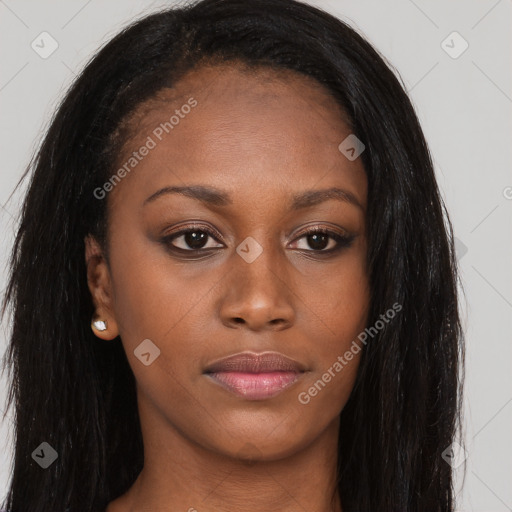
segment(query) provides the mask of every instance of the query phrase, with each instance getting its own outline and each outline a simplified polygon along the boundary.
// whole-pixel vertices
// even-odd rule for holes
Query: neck
[[[337,447],[339,423],[338,418],[312,443],[287,457],[271,461],[245,461],[226,456],[197,445],[172,427],[160,416],[152,414],[141,414],[141,423],[144,442],[144,467],[134,484],[125,495],[111,503],[106,512],[135,512],[141,510],[170,510],[196,512],[226,512],[236,510],[247,512],[288,512],[300,510],[311,512],[342,512],[336,482]],[[148,404],[140,403],[141,413]],[[142,418],[152,418],[144,422]]]

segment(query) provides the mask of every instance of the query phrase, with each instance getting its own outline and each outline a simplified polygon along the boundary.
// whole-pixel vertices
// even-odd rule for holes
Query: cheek
[[[132,251],[126,247],[112,255],[113,282],[115,291],[114,309],[123,341],[131,343],[147,338],[166,339],[172,330],[179,328],[186,319],[187,314],[196,304],[208,289],[208,275],[201,281],[193,281],[184,273],[184,267],[170,264],[169,260],[153,252],[138,250],[135,246]]]
[[[315,348],[319,350],[319,355],[328,356],[345,350],[345,346],[365,328],[370,298],[369,284],[365,267],[364,251],[348,252],[341,262],[331,266],[326,266],[322,271],[312,274],[312,278],[303,280],[301,293],[304,298],[304,305],[312,312],[311,316],[324,336],[321,344]]]
[[[364,347],[357,337],[364,331],[366,326],[368,306],[368,295],[364,279],[357,286],[350,286],[351,281],[347,279],[346,286],[342,287],[343,293],[339,294],[340,290],[332,295],[337,300],[325,307],[322,321],[317,324],[323,324],[322,335],[314,334],[311,330],[309,338],[316,342],[308,348],[311,352],[311,358],[315,363],[313,369],[296,393],[297,402],[302,411],[301,416],[305,418],[315,418],[313,429],[321,425],[327,425],[342,411],[352,392],[357,373],[362,352]],[[358,284],[356,279],[352,284]]]
[[[204,302],[208,293],[215,283],[214,276],[208,274],[194,277],[187,274],[185,266],[172,265],[166,257],[135,245],[111,252],[112,275],[115,292],[114,311],[123,345],[128,360],[138,384],[138,388],[152,405],[173,419],[173,423],[188,422],[194,425],[194,418],[190,416],[190,403],[199,399],[191,381],[198,378],[198,362],[202,341],[197,335],[199,324],[198,312],[204,312]],[[151,362],[154,354],[158,354],[147,367],[137,355],[149,351]]]
[[[331,415],[339,413],[348,399],[352,390],[364,346],[357,337],[364,331],[367,323],[370,294],[364,260],[361,254],[354,254],[347,258],[344,265],[337,266],[335,272],[325,274],[320,285],[314,287],[310,286],[305,304],[312,313],[310,317],[313,324],[306,327],[309,334],[308,338],[315,341],[308,349],[315,364],[313,371],[297,393],[298,401],[306,407],[317,412],[321,415]]]
[[[190,406],[188,393],[196,393],[192,388],[200,374],[200,359],[209,342],[208,336],[212,323],[211,295],[222,277],[222,272],[199,271],[197,266],[174,262],[159,248],[152,247],[144,240],[138,244],[135,237],[122,237],[133,241],[130,246],[117,243],[120,249],[111,251],[112,278],[115,291],[114,311],[124,349],[137,381],[157,401],[158,397],[168,397],[171,391],[174,397],[173,407],[179,407],[178,403],[185,391],[183,406]],[[137,355],[148,339],[155,345],[158,356],[150,366],[143,365]]]

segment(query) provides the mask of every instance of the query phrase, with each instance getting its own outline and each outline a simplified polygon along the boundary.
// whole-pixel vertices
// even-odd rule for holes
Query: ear
[[[106,321],[106,329],[101,331],[92,326],[93,331],[96,336],[105,340],[111,340],[119,335],[118,327],[113,310],[113,301],[112,284],[109,269],[101,247],[94,237],[89,235],[84,239],[85,245],[85,257],[87,272],[87,280],[89,288],[95,308],[95,315],[94,320],[101,320]]]

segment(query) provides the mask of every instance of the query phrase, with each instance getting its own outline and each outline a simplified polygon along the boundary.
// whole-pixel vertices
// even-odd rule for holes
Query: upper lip
[[[305,368],[302,364],[277,352],[270,352],[256,353],[246,351],[225,357],[214,362],[205,369],[205,373],[232,372],[260,373],[281,371],[304,372]]]

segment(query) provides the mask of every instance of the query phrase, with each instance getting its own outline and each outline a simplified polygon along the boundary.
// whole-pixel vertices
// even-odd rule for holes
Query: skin
[[[144,143],[155,128],[192,97],[199,103],[159,142],[138,164],[108,195],[109,206],[108,259],[92,236],[85,239],[89,286],[98,317],[108,321],[108,330],[95,334],[106,341],[119,335],[136,379],[145,458],[144,469],[127,493],[110,503],[106,512],[195,510],[199,512],[305,510],[314,512],[341,511],[335,482],[339,416],[353,388],[360,352],[306,405],[298,400],[346,350],[366,325],[370,297],[366,264],[367,244],[365,228],[367,181],[361,160],[349,161],[337,147],[351,132],[337,103],[317,81],[290,71],[249,70],[233,64],[201,67],[185,75],[176,85],[140,107],[129,123],[133,134],[119,156],[119,166]],[[227,391],[203,375],[204,368],[214,360],[243,351],[277,351],[303,364],[307,369],[297,382],[274,398],[251,402]],[[198,184],[219,189],[231,195],[232,204],[210,205],[180,194],[165,194],[144,205],[145,200],[164,187]],[[222,238],[205,237],[202,257],[173,253],[171,244],[190,251],[183,235],[163,243],[161,238],[190,226],[194,220],[197,230],[214,229]],[[332,199],[295,211],[290,208],[292,195],[335,186],[352,194],[359,204]],[[302,232],[311,225],[354,236],[352,243],[327,257],[319,254],[338,245],[330,236],[322,247]],[[146,367],[133,353],[144,339],[150,339],[160,350],[160,356]],[[250,235],[264,251],[249,264],[235,250]]]

